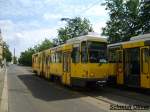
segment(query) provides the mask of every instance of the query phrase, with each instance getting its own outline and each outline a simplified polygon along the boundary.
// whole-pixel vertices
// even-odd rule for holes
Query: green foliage
[[[7,59],[6,60],[6,62],[11,62],[12,58],[12,55],[9,49],[9,46],[5,43],[7,42],[4,42],[3,47],[4,48],[3,51],[3,58]]]
[[[142,0],[141,4],[140,13],[140,19],[141,23],[140,21],[141,27],[141,33],[144,33],[142,34],[146,33],[150,33],[150,0],[148,0],[144,2],[144,0]]]
[[[110,43],[113,43],[122,41],[126,41],[130,39],[130,37],[137,35],[141,32],[139,32],[140,27],[139,22],[139,9],[140,5],[139,0],[126,0],[128,1],[120,0],[106,0],[105,4],[104,5],[106,6],[106,10],[110,11],[109,12],[110,20],[105,24],[107,24],[105,28],[103,28],[103,32],[102,34],[108,37],[108,41],[109,39]]]
[[[42,51],[47,49],[53,46],[52,42],[50,40],[46,39],[42,42],[42,43],[33,47],[34,48],[29,48],[29,49],[21,53],[20,58],[18,60],[19,64],[21,64],[27,66],[31,66],[32,64],[32,56],[34,53]]]
[[[52,47],[53,45],[53,44],[50,40],[46,39],[40,44],[35,46],[34,48],[35,52],[39,52],[47,49]]]
[[[20,64],[27,66],[31,66],[32,64],[32,54],[36,53],[35,52],[35,50],[31,48],[29,48],[29,49],[21,53],[21,55],[18,61]]]
[[[68,22],[67,23],[65,27],[64,28],[60,28],[58,31],[58,38],[57,38],[53,40],[56,45],[63,43],[67,40],[71,38],[77,37],[80,36],[87,34],[89,34],[87,33],[93,31],[93,30],[92,28],[89,20],[85,18],[83,19],[79,17],[77,17],[73,19],[66,18],[62,18],[61,20],[64,21]]]

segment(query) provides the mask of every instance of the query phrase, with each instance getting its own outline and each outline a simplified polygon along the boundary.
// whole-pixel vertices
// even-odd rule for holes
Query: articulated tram
[[[72,85],[80,86],[84,86],[89,83],[94,83],[98,81],[105,82],[107,79],[109,74],[109,70],[108,69],[109,65],[107,62],[107,55],[106,57],[107,51],[107,41],[106,39],[91,35],[86,35],[84,36],[78,37],[68,40],[65,44],[52,48],[46,50],[32,55],[32,65],[33,71],[37,73],[37,75],[43,76],[48,79],[52,80],[56,77],[60,79],[62,83],[62,84],[71,86]]]
[[[150,88],[150,34],[144,34],[146,35],[142,35],[134,37],[131,38],[130,41],[113,44],[108,45],[108,58],[109,62],[113,67],[114,68],[110,68],[114,71],[112,75],[116,77],[116,83],[122,85],[139,88]]]

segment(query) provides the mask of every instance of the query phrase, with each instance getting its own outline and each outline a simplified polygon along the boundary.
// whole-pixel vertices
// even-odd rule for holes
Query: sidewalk
[[[6,82],[7,84],[7,80],[6,76],[7,78],[6,73],[6,68],[0,68],[0,112],[8,112],[7,109],[8,111],[7,106],[8,102],[7,99],[8,101],[8,96],[5,95],[9,94],[7,92],[7,87],[5,86],[7,86]]]
[[[1,98],[4,85],[4,78],[5,76],[4,69],[0,68],[0,101],[1,103]]]

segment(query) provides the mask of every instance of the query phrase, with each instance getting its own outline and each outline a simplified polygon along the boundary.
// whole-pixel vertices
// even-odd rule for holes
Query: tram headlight
[[[92,73],[91,72],[90,77],[94,77],[94,73]]]

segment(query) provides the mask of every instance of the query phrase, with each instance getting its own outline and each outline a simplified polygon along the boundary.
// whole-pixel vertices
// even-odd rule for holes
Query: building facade
[[[0,29],[0,64],[2,62],[3,58],[3,41],[1,31]]]

